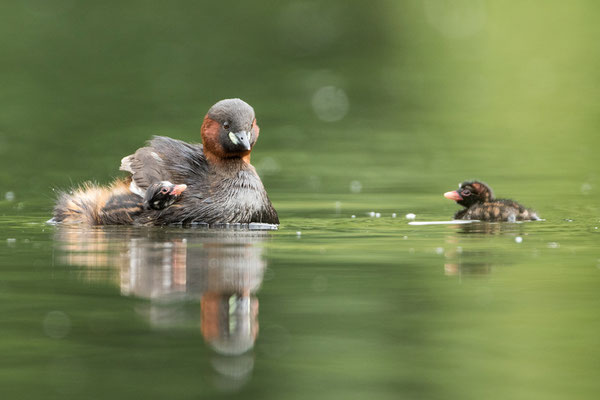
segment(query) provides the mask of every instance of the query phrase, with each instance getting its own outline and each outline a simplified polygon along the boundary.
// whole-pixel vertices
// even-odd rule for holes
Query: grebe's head
[[[455,201],[464,207],[469,207],[474,204],[488,202],[494,200],[493,190],[485,183],[478,181],[465,181],[459,185],[459,189],[455,191],[451,191],[444,193],[444,197]]]
[[[154,210],[161,210],[171,205],[179,198],[181,194],[188,186],[184,184],[176,185],[168,181],[164,181],[150,185],[146,191],[144,202],[145,207]]]
[[[259,135],[259,128],[256,122],[254,110],[250,105],[239,99],[226,99],[218,102],[210,108],[204,120],[201,131],[202,139],[205,153],[210,157],[215,157],[219,159],[238,158],[243,158],[247,159]]]

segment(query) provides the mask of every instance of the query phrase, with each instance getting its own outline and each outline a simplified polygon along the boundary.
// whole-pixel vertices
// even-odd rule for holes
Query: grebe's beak
[[[169,194],[172,195],[180,195],[185,189],[186,191],[187,185],[185,184],[181,184],[179,185],[175,185]]]
[[[451,191],[444,193],[444,197],[451,200],[458,201],[463,200],[463,199],[458,192],[459,191]]]
[[[244,148],[244,150],[251,150],[251,149],[248,132],[244,131],[240,131],[242,132],[230,132],[229,135],[230,140],[236,145],[238,145]]]

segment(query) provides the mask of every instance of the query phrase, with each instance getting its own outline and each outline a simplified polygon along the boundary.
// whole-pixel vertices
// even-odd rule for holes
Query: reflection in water
[[[61,226],[57,228],[55,240],[58,246],[57,260],[62,263],[87,267],[82,278],[88,280],[105,280],[115,276],[114,268],[118,269],[118,283],[123,295],[149,299],[146,309],[142,311],[155,329],[171,329],[200,323],[200,329],[205,340],[215,352],[211,364],[219,376],[218,381],[220,387],[227,389],[238,387],[249,379],[255,360],[251,351],[258,335],[258,300],[255,295],[261,284],[266,266],[262,254],[263,248],[260,244],[267,239],[269,233],[262,231],[237,231],[179,230],[168,232],[161,229],[74,227]],[[200,313],[186,308],[187,300],[200,300]]]
[[[457,226],[457,231],[446,237],[447,249],[444,250],[444,274],[454,276],[468,276],[472,277],[489,275],[498,263],[496,259],[501,260],[502,264],[507,264],[507,259],[505,251],[500,258],[487,248],[472,249],[466,250],[461,244],[463,240],[468,239],[464,235],[470,235],[468,238],[478,237],[476,236],[484,237],[487,235],[508,235],[516,237],[523,235],[523,223],[497,223],[479,222]]]
[[[523,228],[526,224],[539,223],[539,222],[528,222],[517,222],[513,223],[505,222],[477,222],[469,224],[460,225],[460,233],[467,234],[511,234],[518,235],[523,232]]]
[[[465,251],[459,246],[455,247],[455,248],[445,251],[444,256],[445,256],[444,271],[446,275],[457,276],[484,276],[490,274],[493,266],[492,262],[485,259],[490,256],[490,252],[480,251]]]

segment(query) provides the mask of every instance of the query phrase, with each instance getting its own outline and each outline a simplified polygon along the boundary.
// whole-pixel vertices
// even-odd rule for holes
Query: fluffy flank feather
[[[133,194],[129,191],[129,179],[125,180],[117,180],[108,187],[102,187],[91,182],[87,182],[70,192],[60,192],[58,198],[54,211],[54,221],[68,223],[83,223],[91,225],[98,225],[132,223],[131,215],[137,211],[141,211],[141,198]],[[113,207],[105,209],[110,200],[120,198],[127,199],[126,203],[124,207]]]

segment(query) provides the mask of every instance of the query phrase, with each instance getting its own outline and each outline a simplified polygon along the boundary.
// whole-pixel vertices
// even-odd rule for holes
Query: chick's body
[[[513,200],[507,199],[496,199],[491,188],[485,183],[478,181],[467,181],[460,184],[458,190],[444,193],[444,197],[455,201],[465,208],[456,212],[453,219],[489,221],[491,222],[504,221],[509,222],[539,220],[536,212],[528,208]]]

